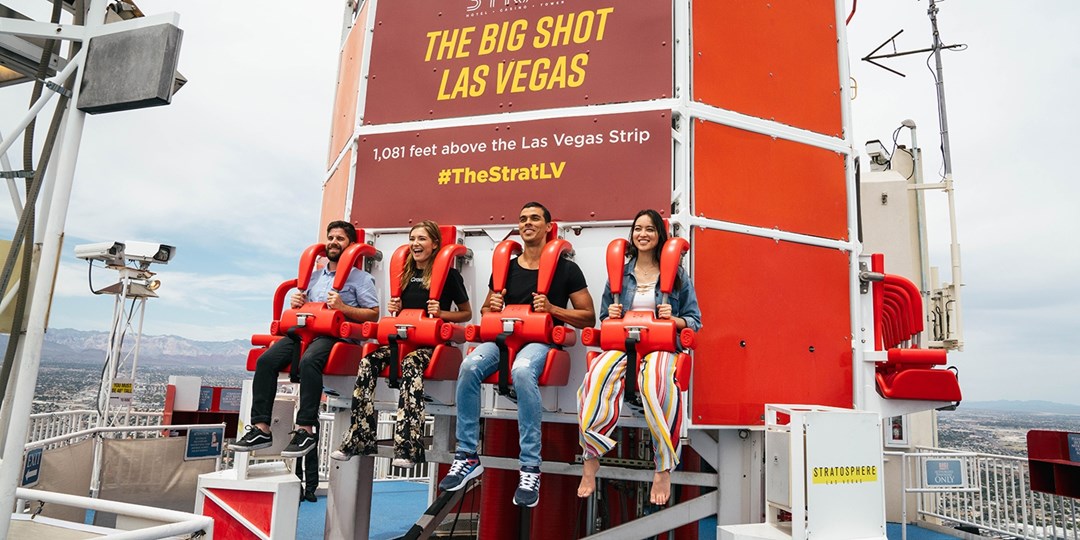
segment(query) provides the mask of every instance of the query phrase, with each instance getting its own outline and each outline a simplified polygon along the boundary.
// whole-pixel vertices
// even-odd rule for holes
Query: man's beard
[[[340,257],[343,252],[343,249],[337,249],[336,252],[332,252],[329,248],[326,252],[326,256],[329,261],[334,263],[338,262]]]

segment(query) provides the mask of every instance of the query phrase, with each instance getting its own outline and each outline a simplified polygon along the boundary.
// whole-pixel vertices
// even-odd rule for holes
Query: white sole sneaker
[[[339,450],[335,450],[330,453],[330,456],[333,460],[345,462],[351,460],[356,454],[347,454]]]

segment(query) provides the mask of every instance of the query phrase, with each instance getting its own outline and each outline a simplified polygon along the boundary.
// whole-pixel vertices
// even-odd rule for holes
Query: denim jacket
[[[685,320],[688,328],[698,332],[702,326],[700,310],[692,282],[684,269],[680,265],[677,270],[677,275],[679,283],[678,288],[669,295],[668,302],[672,307],[672,314]],[[631,258],[624,266],[624,274],[622,290],[620,294],[620,303],[626,309],[632,304],[637,285],[637,281],[634,271],[637,258]],[[599,316],[601,321],[608,317],[608,308],[613,303],[609,280],[605,285]],[[655,289],[655,299],[658,306],[662,300],[662,294],[658,286]]]

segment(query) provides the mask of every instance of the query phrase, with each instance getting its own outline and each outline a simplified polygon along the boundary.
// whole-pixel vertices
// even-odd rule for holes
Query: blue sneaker
[[[471,480],[480,476],[484,469],[477,455],[459,451],[456,455],[447,475],[439,484],[439,488],[446,491],[456,491],[462,489]]]
[[[541,474],[539,467],[531,466],[523,466],[520,471],[519,478],[519,484],[514,496],[513,501],[515,505],[527,507],[534,507],[538,504]]]

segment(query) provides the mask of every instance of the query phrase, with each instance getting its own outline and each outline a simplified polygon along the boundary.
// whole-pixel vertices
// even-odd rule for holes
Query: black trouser
[[[253,379],[252,392],[251,423],[271,423],[273,407],[277,388],[278,373],[291,363],[297,343],[288,338],[283,338],[275,343],[258,358]],[[300,378],[299,409],[296,415],[296,424],[300,426],[318,426],[319,408],[321,402],[322,384],[322,373],[327,361],[331,349],[338,340],[330,337],[317,337],[307,347],[299,363]]]
[[[314,494],[318,488],[319,482],[319,455],[318,451],[310,451],[304,457],[296,458],[295,473],[305,487],[301,496],[302,499],[304,493]]]

